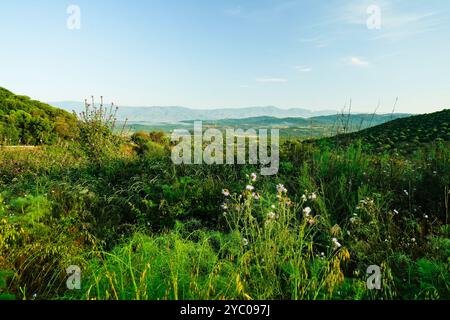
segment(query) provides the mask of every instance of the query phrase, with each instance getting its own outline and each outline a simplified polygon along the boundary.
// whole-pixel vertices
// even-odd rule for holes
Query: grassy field
[[[262,177],[252,173],[260,171],[256,166],[173,165],[171,161],[169,137],[159,133],[133,135],[132,140],[113,134],[109,125],[96,117],[81,119],[77,140],[56,145],[33,148],[1,148],[0,156],[0,298],[7,299],[349,299],[450,299],[450,232],[449,225],[450,150],[448,141],[427,136],[429,141],[406,154],[368,147],[368,143],[359,137],[344,144],[327,141],[303,142],[297,139],[284,139],[281,148],[280,172],[276,176]],[[381,269],[381,288],[371,291],[366,285],[368,267],[375,265]],[[68,266],[78,266],[82,272],[80,290],[68,290]],[[406,122],[397,119],[399,128]]]

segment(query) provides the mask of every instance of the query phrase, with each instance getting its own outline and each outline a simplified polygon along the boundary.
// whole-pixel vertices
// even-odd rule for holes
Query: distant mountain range
[[[256,117],[264,117],[285,118],[294,117],[309,118],[319,116],[336,114],[337,112],[332,110],[324,111],[313,111],[300,108],[282,109],[272,106],[255,107],[233,108],[207,109],[208,110],[198,109],[194,109],[174,106],[162,107],[155,106],[149,107],[124,107],[119,108],[118,117],[118,121],[123,121],[127,118],[129,123],[174,123],[191,120],[201,120],[206,121],[211,120],[234,119],[240,119]],[[72,112],[81,113],[84,109],[84,104],[79,102],[64,101],[66,102],[49,102],[50,105]]]

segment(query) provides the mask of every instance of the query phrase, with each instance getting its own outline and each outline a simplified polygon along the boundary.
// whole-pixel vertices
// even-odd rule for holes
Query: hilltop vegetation
[[[432,142],[446,141],[450,141],[450,110],[442,110],[444,111],[428,114],[412,116],[404,119],[397,119],[384,124],[380,125],[360,131],[321,140],[326,143],[335,143],[347,145],[358,140],[362,141],[363,145],[375,151],[383,151],[388,150],[402,152],[409,152]]]
[[[5,149],[0,152],[0,298],[33,299],[360,299],[450,299],[450,230],[448,225],[450,196],[450,148],[443,141],[436,141],[407,154],[364,152],[365,145],[358,141],[341,148],[306,143],[295,139],[286,139],[280,149],[280,171],[276,176],[262,177],[254,174],[260,168],[250,165],[174,165],[170,158],[171,142],[164,133],[136,133],[128,139],[113,133],[114,123],[108,115],[97,109],[79,119],[80,133],[74,143],[57,146],[44,146],[29,150]],[[379,265],[382,279],[381,290],[372,290],[366,286],[367,270],[370,265]],[[69,290],[66,285],[68,267],[76,265],[82,270],[81,290]]]
[[[5,145],[31,145],[52,144],[56,143],[59,139],[64,140],[73,139],[76,135],[76,117],[67,112],[50,106],[44,103],[33,100],[25,96],[16,95],[5,89],[0,87],[0,144]]]

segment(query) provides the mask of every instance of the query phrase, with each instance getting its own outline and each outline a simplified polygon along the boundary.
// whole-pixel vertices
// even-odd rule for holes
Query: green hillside
[[[403,118],[411,116],[411,114],[400,113],[386,114],[375,114],[365,113],[363,114],[352,114],[348,115],[344,114],[330,115],[313,117],[308,119],[317,123],[326,124],[336,124],[347,125],[347,121],[350,129],[355,129],[366,128],[374,126],[388,122],[395,119]]]
[[[59,139],[70,139],[75,135],[76,121],[76,117],[66,111],[55,108],[41,102],[33,100],[25,96],[16,95],[9,91],[0,87],[0,144],[5,145],[29,145],[50,144],[54,143]]]
[[[257,125],[261,126],[282,125],[290,125],[288,126],[297,125],[307,125],[311,122],[304,118],[279,118],[268,116],[261,116],[259,117],[254,117],[238,119],[224,119],[212,121],[207,121],[203,122],[207,125],[228,126],[253,126]]]
[[[407,151],[412,150],[423,144],[436,141],[446,141],[450,140],[450,110],[444,110],[439,112],[408,117],[409,118],[398,119],[357,132],[340,135],[330,138],[321,139],[322,142],[331,143],[348,144],[356,140],[361,140],[365,146],[378,151],[387,150]]]

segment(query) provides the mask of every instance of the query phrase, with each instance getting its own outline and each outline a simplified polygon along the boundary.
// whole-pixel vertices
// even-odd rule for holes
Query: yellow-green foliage
[[[0,87],[0,145],[16,145],[20,144],[27,145],[55,144],[58,140],[67,140],[72,139],[77,135],[76,117],[65,111],[50,106],[42,102],[36,101],[24,96],[18,96],[5,89]]]

